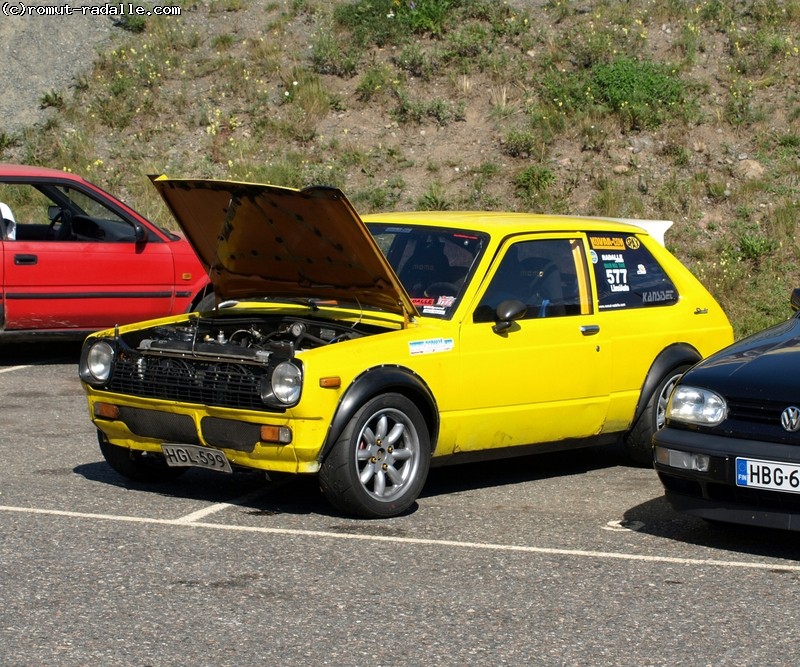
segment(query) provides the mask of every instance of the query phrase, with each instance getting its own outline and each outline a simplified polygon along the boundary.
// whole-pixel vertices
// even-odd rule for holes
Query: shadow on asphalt
[[[374,521],[348,519],[335,511],[324,499],[315,476],[276,476],[268,481],[263,474],[245,472],[227,475],[191,468],[181,477],[169,483],[155,484],[136,483],[121,477],[102,460],[74,467],[74,472],[90,480],[130,490],[140,490],[170,498],[190,499],[211,503],[226,503],[260,490],[257,498],[241,503],[242,510],[249,516],[296,515],[312,514],[331,517],[342,522],[329,529],[336,531],[383,535],[406,531],[391,525],[391,519]],[[641,533],[676,542],[681,542],[724,552],[792,560],[800,557],[796,536],[785,531],[707,523],[694,517],[679,514],[670,507],[662,495],[625,511],[623,524]],[[602,447],[569,452],[550,453],[514,459],[514,465],[499,461],[449,466],[432,470],[421,498],[578,474],[613,466],[628,465],[624,452],[615,448]],[[417,509],[416,502],[404,515],[412,515]],[[721,560],[730,558],[720,553]]]
[[[510,485],[537,480],[576,475],[621,465],[630,465],[622,446],[599,446],[565,451],[553,452],[464,464],[457,464],[434,468],[430,472],[426,486],[420,497],[428,497],[483,488]]]
[[[172,482],[150,484],[131,481],[118,474],[103,461],[76,466],[73,471],[89,480],[130,490],[141,490],[167,497],[198,500],[213,503],[230,502],[260,488],[265,492],[254,500],[241,505],[252,515],[296,514],[300,515],[312,513],[339,518],[344,517],[331,508],[321,493],[316,475],[272,475],[268,481],[263,473],[251,472],[238,472],[232,475],[225,475],[194,468],[187,469],[185,474]],[[420,498],[427,498],[485,488],[493,488],[525,482],[579,474],[622,464],[627,460],[623,451],[613,447],[600,447],[568,452],[556,452],[515,458],[512,466],[505,460],[447,466],[431,470]],[[417,508],[416,502],[404,515],[413,514]]]
[[[248,516],[297,515],[317,514],[343,521],[330,530],[384,535],[396,533],[390,520],[369,521],[348,519],[335,511],[324,499],[315,476],[281,475],[268,480],[260,473],[242,472],[226,475],[193,468],[173,482],[157,484],[136,483],[119,476],[103,460],[74,467],[74,472],[90,480],[130,490],[141,490],[167,497],[196,500],[211,503],[227,503],[259,490],[264,491],[257,498],[240,504]],[[783,531],[711,523],[675,512],[662,495],[625,511],[623,524],[641,533],[672,541],[690,544],[729,553],[794,560],[800,556],[796,535]],[[584,473],[609,467],[629,465],[621,448],[600,447],[568,452],[549,453],[517,458],[511,466],[507,460],[449,466],[431,470],[422,498]],[[413,514],[417,508],[416,502],[404,515]]]
[[[781,530],[705,521],[699,518],[679,513],[673,510],[664,496],[660,496],[630,509],[624,513],[624,525],[631,526],[638,532],[665,539],[728,552],[785,559],[796,560],[800,557],[800,544],[795,533]]]
[[[248,514],[258,515],[291,514],[310,514],[335,515],[320,493],[315,476],[275,475],[269,481],[263,473],[253,472],[237,472],[231,475],[212,472],[190,467],[181,477],[169,482],[159,483],[145,483],[128,480],[114,471],[104,460],[92,463],[83,464],[74,468],[74,472],[89,480],[129,490],[139,490],[158,494],[164,497],[196,500],[211,503],[228,503],[261,489],[264,493],[256,499],[241,504]]]
[[[10,341],[4,340],[0,336],[0,367],[23,365],[78,364],[80,356],[82,341],[76,340],[47,339],[43,338],[35,341],[25,342]]]

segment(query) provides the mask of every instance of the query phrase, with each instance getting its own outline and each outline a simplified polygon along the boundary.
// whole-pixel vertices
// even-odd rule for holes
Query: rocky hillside
[[[234,178],[299,186],[324,182],[342,187],[360,210],[428,208],[495,209],[672,219],[677,224],[668,237],[670,248],[700,276],[725,305],[740,336],[787,316],[789,288],[800,284],[796,230],[800,184],[800,1],[632,0],[621,4],[599,0],[363,0],[359,2],[211,0],[180,4],[180,17],[83,17],[81,24],[35,17],[0,22],[0,44],[17,68],[4,74],[0,159],[45,164],[77,171],[120,194],[147,215],[166,223],[168,217],[145,179],[147,173]]]

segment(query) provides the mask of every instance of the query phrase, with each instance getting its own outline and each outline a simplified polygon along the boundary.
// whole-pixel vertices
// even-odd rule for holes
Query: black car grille
[[[268,409],[260,398],[259,385],[262,380],[272,369],[263,365],[150,355],[144,356],[126,354],[118,357],[115,363],[111,380],[107,387],[109,391],[126,395],[223,407],[264,411]]]
[[[194,422],[188,415],[178,415],[165,412],[120,406],[120,418],[134,434],[145,437],[192,444],[200,444]]]
[[[756,423],[780,425],[780,416],[782,411],[789,405],[785,402],[776,403],[772,402],[750,400],[746,399],[728,399],[729,418]]]
[[[732,437],[796,445],[800,445],[800,433],[787,432],[781,425],[781,415],[784,409],[793,404],[787,401],[769,401],[744,398],[729,398],[727,399],[728,409],[727,419],[719,426],[708,429],[712,433],[719,433],[728,437]]]

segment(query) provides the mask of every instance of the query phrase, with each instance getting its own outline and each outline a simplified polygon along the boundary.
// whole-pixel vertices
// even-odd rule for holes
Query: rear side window
[[[602,233],[588,235],[592,263],[594,268],[598,294],[599,310],[605,310],[673,305],[678,301],[679,296],[673,283],[653,256],[635,235]]]

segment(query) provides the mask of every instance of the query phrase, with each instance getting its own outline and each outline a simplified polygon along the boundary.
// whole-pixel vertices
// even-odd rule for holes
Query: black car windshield
[[[448,319],[452,316],[487,244],[489,238],[487,234],[459,229],[400,225],[396,224],[368,223],[367,226],[417,308],[422,315]]]

